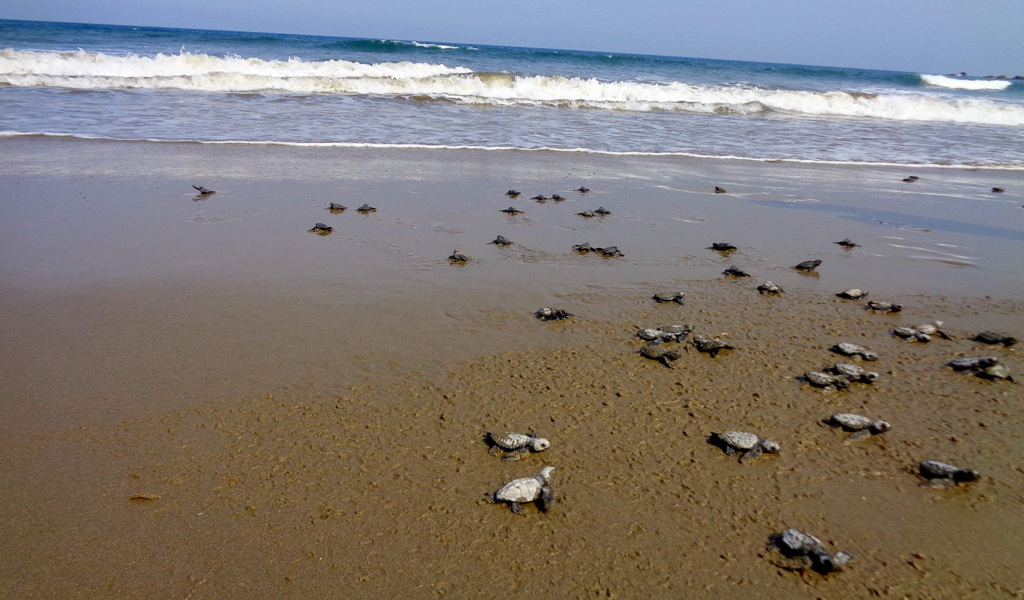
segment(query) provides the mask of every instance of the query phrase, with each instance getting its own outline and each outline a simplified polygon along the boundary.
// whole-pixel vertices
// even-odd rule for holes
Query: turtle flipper
[[[858,431],[857,431],[848,436],[848,441],[857,441],[866,439],[871,437],[871,432],[867,429],[863,429]]]
[[[763,452],[761,446],[756,446],[750,450],[746,452],[740,457],[739,461],[741,464],[745,464],[753,462],[757,460],[762,456]]]
[[[553,490],[550,486],[544,486],[541,491],[541,494],[537,501],[538,508],[543,512],[548,512],[554,505],[556,499]]]
[[[514,502],[510,502],[509,505],[510,510],[515,514],[520,515],[524,515],[525,513],[524,509],[521,504]]]
[[[488,450],[488,454],[493,456],[497,456],[503,453],[503,449],[496,444],[492,444]]]
[[[529,447],[525,446],[506,453],[502,458],[503,461],[515,461],[519,460],[529,453]]]
[[[663,355],[658,360],[669,369],[673,369],[675,368],[672,364],[671,360],[668,357]]]
[[[723,449],[726,454],[730,456],[735,456],[739,453],[737,451],[734,447],[727,445],[723,445]]]
[[[951,478],[937,478],[927,480],[921,483],[921,487],[928,487],[934,489],[946,489],[956,487],[956,482]]]

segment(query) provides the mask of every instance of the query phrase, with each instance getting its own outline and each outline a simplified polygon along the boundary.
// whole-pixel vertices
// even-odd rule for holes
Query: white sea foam
[[[948,88],[970,90],[1003,90],[1010,86],[1012,82],[1003,80],[981,80],[965,79],[940,75],[931,75],[923,74],[919,76],[923,82],[929,85]]]
[[[672,111],[730,115],[774,112],[799,115],[853,117],[908,121],[929,121],[1024,126],[1024,106],[981,98],[947,99],[925,94],[867,94],[766,89],[739,85],[709,86],[676,82],[661,84],[547,76],[515,76],[505,73],[474,73],[462,67],[410,62],[367,64],[340,60],[307,62],[297,59],[274,61],[184,53],[151,57],[110,55],[90,52],[46,52],[0,49],[0,84],[23,87],[53,87],[77,89],[159,89],[216,92],[275,92],[305,94],[342,94],[396,96],[419,101],[443,100],[476,105],[505,106],[542,106],[633,111]]]

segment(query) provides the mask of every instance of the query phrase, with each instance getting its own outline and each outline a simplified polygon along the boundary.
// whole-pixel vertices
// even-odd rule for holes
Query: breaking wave
[[[929,85],[946,88],[970,90],[1003,90],[1010,86],[1013,82],[1002,80],[978,80],[964,79],[939,75],[931,75],[923,74],[919,76],[923,82]]]
[[[627,111],[671,111],[734,115],[753,115],[771,113],[827,117],[855,117],[905,121],[925,121],[1024,126],[1024,106],[1002,103],[984,98],[945,99],[921,94],[828,92],[768,89],[747,85],[699,85],[676,82],[659,84],[550,76],[517,76],[507,73],[473,72],[466,68],[438,64],[403,62],[368,64],[341,60],[305,61],[295,58],[285,61],[185,53],[150,57],[133,55],[119,56],[90,52],[47,52],[0,49],[0,85],[78,89],[152,89],[231,93],[272,92],[296,94],[345,94],[391,96],[419,102],[441,101],[494,106],[536,106]]]

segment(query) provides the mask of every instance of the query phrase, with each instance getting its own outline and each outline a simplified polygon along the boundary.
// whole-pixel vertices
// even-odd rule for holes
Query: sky
[[[0,7],[0,18],[288,33],[555,48],[882,69],[918,72],[1024,75],[1024,0],[629,0],[431,0],[360,0],[5,0]]]

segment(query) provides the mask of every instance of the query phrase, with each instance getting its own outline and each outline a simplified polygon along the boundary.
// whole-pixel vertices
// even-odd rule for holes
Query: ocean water
[[[1024,169],[1024,81],[871,70],[468,44],[0,20],[0,135],[56,135],[135,140],[253,143],[507,148],[615,153],[678,154],[742,159],[974,166]]]

